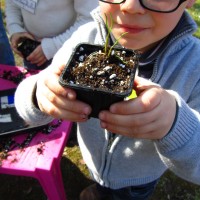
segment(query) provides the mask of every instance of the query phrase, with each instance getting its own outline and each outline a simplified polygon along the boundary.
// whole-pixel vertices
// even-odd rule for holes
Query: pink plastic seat
[[[28,146],[22,149],[18,148],[18,147],[13,150],[9,152],[7,159],[3,160],[0,169],[0,173],[21,176],[27,176],[35,178],[39,181],[43,189],[49,200],[66,200],[66,197],[62,179],[62,176],[60,166],[60,162],[64,148],[66,144],[71,128],[72,123],[67,121],[63,121],[61,125],[54,130],[49,134],[38,133],[32,140]],[[0,90],[3,90],[15,87],[15,84],[1,78],[0,79]],[[15,141],[20,142],[26,138],[26,134],[18,135],[14,137]],[[5,66],[0,66],[0,74],[5,70],[12,70],[11,67]],[[12,67],[14,71],[15,67]]]
[[[27,147],[22,150],[18,148],[15,149],[10,152],[8,158],[2,162],[0,169],[0,173],[21,176],[27,176],[35,178],[39,181],[41,185],[49,200],[66,200],[66,197],[62,179],[62,176],[60,166],[60,162],[64,148],[68,138],[71,126],[71,122],[63,121],[62,124],[48,135],[42,133],[38,133]],[[23,141],[26,136],[24,135],[15,136],[15,141]]]

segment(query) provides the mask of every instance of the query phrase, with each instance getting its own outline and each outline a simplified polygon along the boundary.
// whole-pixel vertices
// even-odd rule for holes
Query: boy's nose
[[[126,0],[121,6],[122,11],[131,13],[132,14],[137,13],[144,14],[145,12],[145,10],[140,3],[139,0]]]

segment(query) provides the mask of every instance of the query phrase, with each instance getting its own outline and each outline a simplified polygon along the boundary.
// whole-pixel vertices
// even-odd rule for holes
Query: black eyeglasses
[[[139,0],[140,3],[143,8],[156,12],[165,13],[169,13],[174,11],[184,2],[188,0]],[[127,0],[98,0],[105,3],[114,4],[121,4],[125,2]]]

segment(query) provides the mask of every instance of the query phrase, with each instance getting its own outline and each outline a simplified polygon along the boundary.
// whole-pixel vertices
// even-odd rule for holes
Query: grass
[[[200,0],[196,0],[196,2],[192,8],[188,10],[190,11],[189,12],[192,16],[196,22],[198,26],[198,28],[195,34],[194,35],[199,38],[200,38]]]
[[[68,199],[69,200],[78,200],[78,197],[81,190],[93,182],[89,179],[89,173],[82,159],[78,144],[77,144],[75,132],[75,128],[73,128],[71,138],[68,142],[65,148],[61,161],[61,167],[65,189]],[[39,183],[35,179],[28,177],[22,177],[0,174],[0,200],[46,200],[47,198],[44,193]],[[168,171],[161,177],[153,196],[152,196],[151,200],[200,200],[200,187],[179,178],[172,173]],[[189,10],[189,11],[197,23],[200,28],[200,0],[197,0],[193,8]],[[22,61],[19,57],[15,55],[17,65],[21,65]],[[200,38],[200,29],[199,27],[195,35],[196,37]],[[4,12],[5,0],[1,0],[1,5]]]

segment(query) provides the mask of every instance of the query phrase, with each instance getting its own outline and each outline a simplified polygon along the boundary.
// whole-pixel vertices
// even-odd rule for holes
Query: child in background
[[[92,20],[90,15],[90,11],[99,5],[97,0],[59,0],[55,1],[37,0],[32,1],[6,0],[6,22],[8,31],[11,38],[10,39],[13,50],[23,58],[22,54],[17,49],[19,43],[21,43],[23,39],[28,38],[34,40],[40,41],[41,43],[29,56],[24,59],[24,67],[31,69],[43,69],[50,65],[53,57],[58,50],[63,44],[80,25]]]
[[[0,3],[0,64],[5,64],[9,65],[14,66],[15,64],[14,56],[11,48],[10,45],[6,32],[3,22],[3,20],[1,8],[1,1]]]
[[[80,196],[80,200],[101,200],[105,199],[118,200],[145,200],[150,198],[159,179],[168,168],[178,176],[193,183],[200,184],[200,104],[199,98],[200,94],[200,59],[199,55],[200,49],[200,40],[192,36],[197,27],[195,23],[186,10],[192,6],[196,0],[100,0],[99,7],[92,12],[94,21],[86,24],[78,29],[63,46],[55,56],[51,65],[39,74],[26,79],[19,86],[15,95],[15,102],[18,112],[28,123],[37,124],[45,123],[57,118],[78,122],[78,140],[84,161],[87,165],[96,184],[90,186],[83,191]],[[140,51],[141,55],[139,63],[139,73],[135,80],[134,87],[137,93],[137,98],[112,104],[109,110],[100,111],[98,119],[88,117],[91,112],[91,107],[85,103],[78,100],[74,90],[61,87],[57,81],[75,46],[82,41],[97,44],[104,44],[107,33],[105,26],[105,14],[108,16],[112,15],[113,27],[109,44],[113,44],[122,33],[127,32],[119,41],[120,45],[126,48]]]

